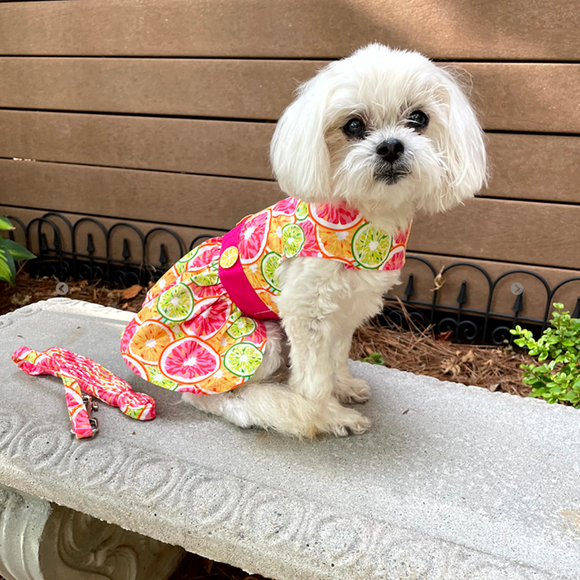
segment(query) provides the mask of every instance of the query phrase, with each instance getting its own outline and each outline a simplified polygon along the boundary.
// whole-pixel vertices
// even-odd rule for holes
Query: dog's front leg
[[[343,436],[350,432],[363,433],[370,425],[370,421],[357,411],[342,406],[334,395],[337,368],[335,363],[337,346],[343,351],[342,343],[345,339],[350,340],[348,319],[349,311],[343,304],[350,299],[351,291],[342,264],[314,258],[299,258],[283,263],[279,270],[281,293],[277,300],[283,325],[289,340],[291,369],[289,384],[290,389],[310,402],[316,409],[315,425],[305,426],[304,432],[328,432]]]
[[[335,395],[341,402],[352,403],[361,403],[367,401],[370,395],[370,389],[366,381],[360,378],[353,377],[349,369],[348,360],[354,331],[367,320],[380,312],[383,306],[383,294],[400,282],[399,272],[384,272],[353,270],[344,270],[343,274],[346,279],[351,293],[349,299],[343,303],[342,308],[346,313],[343,332],[338,335],[336,341],[336,348],[332,350],[335,363]]]

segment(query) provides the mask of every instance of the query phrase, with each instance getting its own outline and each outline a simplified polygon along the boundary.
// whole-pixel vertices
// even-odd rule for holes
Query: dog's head
[[[271,146],[272,165],[283,192],[309,202],[336,201],[343,200],[366,213],[407,213],[420,209],[432,212],[449,209],[476,193],[486,181],[486,158],[481,128],[466,96],[453,76],[418,53],[391,49],[380,44],[373,44],[357,51],[350,57],[330,64],[300,87],[297,97],[286,110],[278,122]]]

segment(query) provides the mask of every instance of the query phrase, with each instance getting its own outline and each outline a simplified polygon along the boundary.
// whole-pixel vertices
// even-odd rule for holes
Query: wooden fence
[[[410,242],[412,252],[429,259],[437,269],[462,259],[483,267],[494,277],[520,267],[540,274],[553,286],[565,279],[580,276],[580,36],[580,10],[575,0],[497,0],[491,3],[468,0],[168,0],[71,0],[59,1],[0,2],[0,213],[13,215],[27,221],[51,209],[64,213],[73,220],[85,215],[131,221],[146,231],[162,223],[180,231],[227,230],[245,215],[271,204],[282,196],[268,166],[268,145],[277,118],[291,99],[295,87],[327,62],[374,40],[397,47],[417,49],[433,59],[461,66],[472,76],[475,102],[486,130],[493,177],[489,187],[479,197],[444,215],[416,220]],[[542,317],[545,297],[526,290],[538,282],[526,274],[506,277],[506,285],[519,280],[526,289],[525,314]],[[476,271],[456,274],[470,285],[467,307],[485,307],[486,289]],[[416,274],[417,292],[428,297],[432,281],[418,262],[407,265],[406,272]],[[572,309],[580,290],[580,282],[565,285],[556,297]],[[509,311],[514,296],[504,292],[493,307]],[[453,302],[457,287],[449,284],[439,298]]]

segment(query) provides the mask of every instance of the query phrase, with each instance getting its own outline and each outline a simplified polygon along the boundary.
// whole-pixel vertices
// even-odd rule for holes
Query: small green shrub
[[[361,359],[362,362],[366,362],[368,363],[380,365],[384,365],[385,361],[380,352],[371,352],[368,356]]]
[[[551,326],[546,329],[538,340],[534,339],[531,331],[517,326],[509,332],[518,337],[514,342],[519,346],[529,348],[528,354],[535,357],[541,364],[524,364],[520,366],[524,371],[522,379],[524,383],[531,385],[533,389],[530,396],[543,398],[550,403],[565,402],[569,403],[576,407],[580,407],[580,319],[572,318],[561,303],[553,303],[555,310],[552,314]]]
[[[0,281],[5,281],[14,286],[16,273],[15,262],[36,258],[36,256],[30,252],[20,244],[12,240],[0,236]],[[0,229],[5,231],[14,229],[13,225],[7,218],[0,216]]]

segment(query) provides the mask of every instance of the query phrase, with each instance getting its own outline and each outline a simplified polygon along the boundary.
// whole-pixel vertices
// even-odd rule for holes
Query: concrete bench
[[[0,485],[0,575],[18,580],[76,580],[109,567],[109,578],[166,578],[185,550],[279,580],[309,579],[390,580],[532,580],[580,578],[580,411],[355,362],[353,372],[369,381],[374,393],[365,410],[374,426],[363,436],[300,441],[256,430],[243,430],[177,402],[180,396],[146,383],[130,373],[119,356],[119,335],[130,313],[60,298],[25,307],[0,319]],[[150,423],[137,422],[102,404],[98,414],[102,430],[95,439],[78,441],[71,437],[61,381],[51,377],[29,377],[10,361],[11,352],[23,344],[40,351],[58,345],[94,359],[158,401],[158,417]]]

